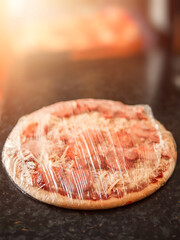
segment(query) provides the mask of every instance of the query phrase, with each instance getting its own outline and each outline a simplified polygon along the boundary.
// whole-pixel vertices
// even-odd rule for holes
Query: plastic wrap
[[[25,192],[39,200],[59,206],[74,208],[90,209],[97,208],[107,208],[127,204],[139,199],[153,191],[150,191],[142,196],[140,195],[135,198],[133,194],[144,192],[148,187],[156,183],[164,177],[167,170],[171,164],[172,172],[175,164],[170,163],[175,157],[175,152],[173,142],[172,137],[154,118],[150,107],[146,105],[141,105],[129,106],[118,102],[107,100],[83,99],[57,103],[39,110],[21,118],[10,134],[5,144],[3,152],[3,162],[8,173],[13,181]],[[165,137],[165,133],[169,138]]]

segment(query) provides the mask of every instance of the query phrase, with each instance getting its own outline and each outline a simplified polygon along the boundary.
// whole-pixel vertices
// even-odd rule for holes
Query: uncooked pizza
[[[106,100],[82,99],[57,103],[41,109],[21,118],[10,134],[5,144],[3,152],[3,162],[6,169],[12,180],[17,184],[19,188],[33,197],[43,202],[62,207],[77,209],[102,209],[115,207],[129,204],[146,197],[162,186],[168,179],[171,175],[174,169],[176,161],[176,149],[174,140],[171,134],[155,119],[149,106],[145,105],[126,105],[120,102]]]

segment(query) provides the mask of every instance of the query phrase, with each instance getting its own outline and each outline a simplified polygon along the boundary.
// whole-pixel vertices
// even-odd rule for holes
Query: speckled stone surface
[[[119,59],[110,60],[79,62],[73,62],[63,61],[57,57],[46,56],[42,57],[35,56],[31,56],[28,61],[16,67],[5,89],[3,108],[1,119],[0,144],[1,150],[6,138],[18,119],[22,115],[27,114],[43,106],[51,104],[58,101],[89,97],[96,98],[103,98],[123,101],[128,104],[146,103],[150,104],[153,110],[155,117],[161,122],[173,133],[178,147],[180,144],[180,90],[173,83],[174,73],[167,67],[170,61],[166,61],[159,78],[159,82],[155,88],[149,87],[148,78],[146,71],[146,59],[142,57],[131,59],[117,60]],[[154,194],[145,199],[131,205],[115,209],[99,211],[79,211],[62,209],[39,202],[22,193],[10,180],[1,163],[0,165],[0,239],[16,239],[20,240],[27,239],[50,239],[67,240],[71,239],[96,240],[119,239],[123,240],[176,239],[180,239],[180,166],[178,161],[175,171],[173,175],[166,185]]]

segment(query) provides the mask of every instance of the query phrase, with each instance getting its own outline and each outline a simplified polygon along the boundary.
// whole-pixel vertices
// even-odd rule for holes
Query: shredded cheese
[[[121,182],[121,179],[118,179],[108,188],[107,193],[110,194],[111,192],[111,191],[120,180]]]

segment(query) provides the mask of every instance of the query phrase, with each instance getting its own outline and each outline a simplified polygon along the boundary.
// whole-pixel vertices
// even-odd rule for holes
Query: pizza
[[[61,102],[43,108],[28,115],[22,117],[18,122],[8,137],[4,146],[2,160],[7,172],[10,177],[21,190],[36,199],[46,203],[66,208],[79,209],[103,209],[116,207],[129,204],[146,197],[161,187],[168,179],[171,175],[175,167],[176,161],[176,147],[172,134],[169,132],[154,118],[150,107],[146,105],[126,105],[120,102],[108,100],[82,99],[76,100]]]

